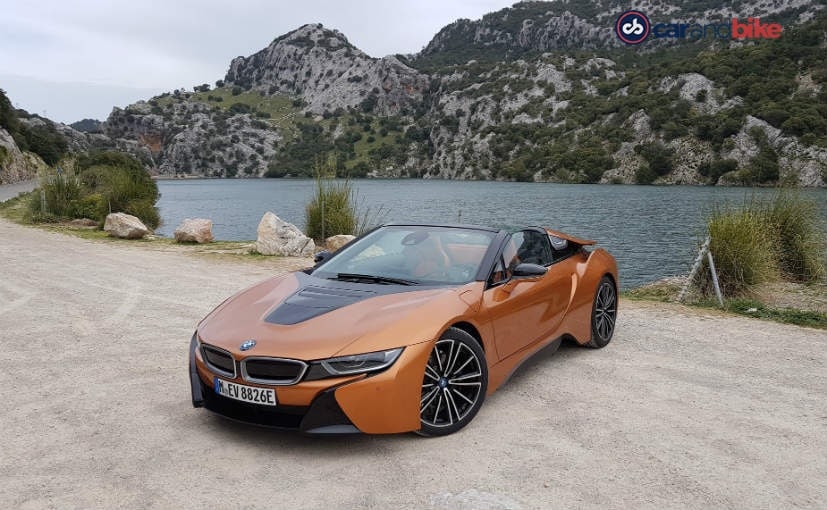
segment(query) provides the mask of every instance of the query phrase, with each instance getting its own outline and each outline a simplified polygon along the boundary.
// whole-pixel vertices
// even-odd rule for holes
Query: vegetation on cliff
[[[4,91],[0,88],[0,127],[9,133],[20,150],[34,152],[48,165],[52,165],[58,162],[68,151],[68,145],[64,136],[59,133],[51,122],[38,122],[30,124],[20,119],[39,119],[39,117],[14,108]]]

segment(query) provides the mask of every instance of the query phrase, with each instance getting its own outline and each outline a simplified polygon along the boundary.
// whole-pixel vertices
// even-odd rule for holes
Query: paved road
[[[16,197],[19,193],[32,191],[37,186],[38,180],[31,180],[12,184],[0,184],[0,202]]]
[[[608,348],[596,352],[567,345],[553,355],[541,354],[487,401],[474,422],[457,435],[429,440],[412,435],[311,438],[232,423],[190,406],[186,362],[189,337],[196,322],[230,293],[273,272],[267,265],[213,259],[121,242],[93,242],[0,222],[0,367],[2,451],[0,458],[0,508],[424,508],[428,509],[543,508],[824,508],[827,473],[827,379],[825,332],[664,305],[623,302],[616,338]]]

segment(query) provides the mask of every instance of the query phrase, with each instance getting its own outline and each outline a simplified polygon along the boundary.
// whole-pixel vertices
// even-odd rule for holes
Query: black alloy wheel
[[[429,436],[438,436],[450,434],[459,430],[468,424],[474,417],[484,401],[488,380],[488,370],[483,350],[475,338],[463,330],[453,327],[448,329],[436,343],[427,362],[422,384],[420,404],[421,428],[419,434]]]
[[[616,288],[611,278],[607,276],[602,276],[595,295],[591,320],[591,339],[586,345],[593,348],[601,348],[607,345],[611,340],[614,332],[617,313],[617,306],[618,302]]]

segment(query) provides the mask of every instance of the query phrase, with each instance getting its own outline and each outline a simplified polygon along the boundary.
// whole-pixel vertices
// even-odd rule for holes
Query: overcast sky
[[[322,22],[326,27],[339,29],[353,44],[372,56],[379,57],[396,53],[413,53],[419,51],[441,27],[459,18],[477,19],[484,14],[513,4],[515,0],[422,0],[399,2],[376,0],[341,1],[329,0],[270,1],[264,0],[88,0],[36,1],[0,0],[0,88],[4,89],[14,105],[67,124],[85,118],[106,119],[113,106],[123,106],[165,91],[207,83],[223,78],[231,59],[240,55],[249,55],[267,46],[275,37],[307,23]]]

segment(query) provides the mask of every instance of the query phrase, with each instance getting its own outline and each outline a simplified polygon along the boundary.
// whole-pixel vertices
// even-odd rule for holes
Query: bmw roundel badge
[[[245,341],[240,345],[240,350],[242,351],[246,351],[252,349],[256,344],[256,340],[253,339],[249,339]]]

